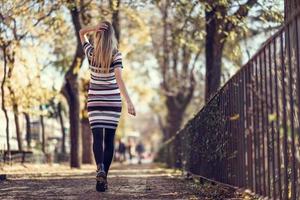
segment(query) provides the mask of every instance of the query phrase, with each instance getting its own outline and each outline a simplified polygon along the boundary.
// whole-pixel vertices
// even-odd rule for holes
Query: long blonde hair
[[[115,35],[114,29],[112,25],[109,21],[103,21],[100,26],[101,28],[95,33],[93,42],[94,44],[94,49],[92,57],[92,65],[97,68],[98,68],[97,71],[108,73],[110,68],[114,53],[117,51],[117,41]]]

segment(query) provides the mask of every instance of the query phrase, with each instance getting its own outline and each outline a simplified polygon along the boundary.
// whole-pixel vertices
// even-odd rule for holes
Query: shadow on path
[[[90,165],[85,165],[80,169],[70,169],[66,166],[54,166],[50,167],[47,165],[38,166],[15,170],[8,171],[8,180],[0,183],[0,199],[90,199],[111,199],[115,200],[122,199],[196,199],[202,199],[197,197],[195,186],[193,182],[182,179],[178,173],[168,169],[162,168],[155,164],[127,165],[114,164],[111,169],[108,180],[109,182],[109,190],[104,193],[99,193],[95,191],[95,167]]]

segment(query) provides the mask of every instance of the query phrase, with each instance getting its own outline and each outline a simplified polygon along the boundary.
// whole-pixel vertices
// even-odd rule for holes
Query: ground
[[[91,165],[83,165],[81,169],[71,169],[66,165],[39,165],[27,164],[23,166],[19,165],[7,166],[0,168],[0,174],[7,174],[7,181],[0,181],[0,199],[68,199],[78,199],[82,200],[87,199],[91,200],[96,199],[130,200],[137,199],[244,199],[242,198],[232,198],[241,195],[233,194],[225,194],[229,192],[222,188],[214,186],[207,186],[201,185],[192,180],[188,180],[181,175],[181,172],[172,170],[165,168],[160,165],[151,163],[139,165],[114,163],[109,174],[109,190],[104,193],[99,193],[95,191],[95,166]]]

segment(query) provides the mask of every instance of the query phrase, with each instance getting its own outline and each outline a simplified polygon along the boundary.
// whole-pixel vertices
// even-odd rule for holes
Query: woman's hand
[[[134,116],[136,115],[135,109],[133,104],[130,100],[128,101],[127,102],[128,113]]]
[[[103,30],[108,28],[108,27],[105,23],[101,23],[97,26],[96,27],[95,31]]]

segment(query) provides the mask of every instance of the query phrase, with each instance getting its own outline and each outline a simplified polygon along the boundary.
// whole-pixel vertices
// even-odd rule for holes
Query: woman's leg
[[[104,133],[105,131],[104,142],[104,161],[103,161],[106,174],[108,174],[109,169],[113,158],[114,152],[114,143],[115,133],[115,129],[113,129],[105,128]]]
[[[98,165],[103,164],[103,157],[104,159],[103,152],[103,128],[94,128],[93,130],[92,128],[93,138],[93,150],[94,156],[97,166],[100,166]]]

